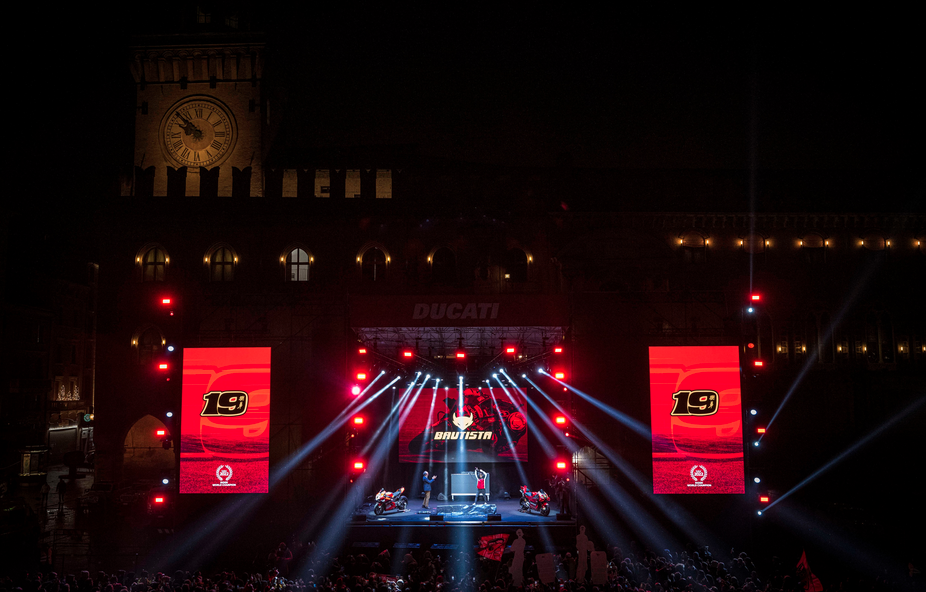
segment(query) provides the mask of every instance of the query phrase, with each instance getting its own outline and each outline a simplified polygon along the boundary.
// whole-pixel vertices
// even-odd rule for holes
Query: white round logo
[[[707,474],[706,468],[702,465],[693,465],[690,471],[690,475],[693,480],[698,483],[703,483],[706,478]]]
[[[216,471],[216,475],[220,482],[224,482],[227,483],[232,476],[233,472],[230,466],[226,464],[227,465],[219,465]]]

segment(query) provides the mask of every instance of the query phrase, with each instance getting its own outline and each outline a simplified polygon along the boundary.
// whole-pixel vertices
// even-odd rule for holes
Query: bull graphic
[[[410,441],[408,445],[408,452],[412,454],[426,454],[430,451],[441,451],[446,449],[446,441],[463,442],[467,450],[477,450],[493,459],[517,446],[520,440],[527,433],[527,421],[520,408],[523,404],[518,405],[504,400],[497,400],[497,407],[487,389],[466,389],[462,402],[456,397],[449,397],[444,400],[445,411],[438,411],[435,421]],[[479,431],[479,437],[462,438],[464,430],[467,434]],[[450,433],[455,428],[460,431],[452,432],[461,436],[457,439],[453,439]],[[505,437],[505,429],[511,440]]]
[[[465,431],[467,429],[473,424],[474,420],[474,416],[472,413],[469,415],[457,415],[456,412],[453,412],[452,417],[452,423],[461,430]]]

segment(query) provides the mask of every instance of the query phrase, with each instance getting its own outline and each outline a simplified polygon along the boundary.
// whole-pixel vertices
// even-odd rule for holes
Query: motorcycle
[[[403,495],[405,487],[401,487],[396,492],[389,492],[383,489],[378,492],[375,497],[374,514],[381,515],[385,512],[395,509],[401,512],[407,511],[408,499]]]
[[[520,503],[520,511],[529,513],[533,510],[537,510],[543,516],[548,516],[551,508],[549,502],[550,496],[541,489],[535,492],[531,492],[526,485],[522,485],[520,489],[521,496]]]

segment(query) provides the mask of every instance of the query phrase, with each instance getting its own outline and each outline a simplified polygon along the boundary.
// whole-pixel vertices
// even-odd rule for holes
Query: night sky
[[[835,171],[834,176],[860,178],[861,193],[879,192],[878,198],[827,199],[806,209],[910,211],[921,208],[924,117],[920,87],[923,72],[921,39],[911,14],[828,14],[761,12],[644,15],[625,11],[536,10],[502,11],[489,7],[417,12],[313,8],[293,13],[244,3],[242,22],[267,32],[268,58],[265,83],[271,90],[271,106],[285,112],[285,132],[279,137],[280,149],[297,152],[335,147],[412,145],[428,157],[518,167],[572,166],[617,169],[682,169],[788,171]],[[164,3],[159,11],[123,7],[94,14],[71,14],[46,49],[54,67],[44,71],[28,66],[23,74],[43,87],[41,111],[57,114],[48,122],[62,148],[71,148],[66,187],[84,186],[89,200],[112,187],[119,165],[131,161],[133,92],[125,48],[131,32],[174,28],[182,3]]]

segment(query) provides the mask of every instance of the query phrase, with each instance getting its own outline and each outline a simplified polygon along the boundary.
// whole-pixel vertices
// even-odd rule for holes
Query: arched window
[[[164,340],[162,334],[156,327],[151,326],[145,329],[137,338],[135,343],[138,353],[138,364],[145,365],[152,363],[163,352]]]
[[[302,248],[295,248],[286,256],[287,277],[289,282],[305,282],[309,281],[310,275],[310,266],[312,262],[312,258]]]
[[[387,260],[383,251],[375,247],[371,247],[364,252],[361,259],[362,277],[364,281],[383,281],[385,272]]]
[[[434,283],[441,284],[452,284],[456,282],[456,263],[454,254],[449,248],[443,247],[436,250],[431,258],[432,272],[432,278]]]
[[[142,257],[142,281],[147,282],[157,282],[164,281],[166,268],[167,257],[164,250],[154,247],[147,250]]]
[[[512,248],[506,253],[504,279],[508,282],[522,283],[527,281],[528,271],[528,261],[527,256],[524,251],[518,248]]]
[[[237,258],[229,248],[224,246],[220,246],[213,251],[211,255],[207,258],[210,270],[210,280],[216,282],[225,282],[234,280],[234,270]]]
[[[750,234],[740,239],[740,245],[745,253],[754,254],[764,253],[769,240],[758,234]]]
[[[829,243],[824,237],[816,233],[808,233],[799,240],[799,245],[803,253],[805,260],[809,263],[825,263],[826,249]]]
[[[703,235],[696,231],[689,231],[682,235],[678,240],[682,257],[685,262],[702,262],[706,260],[706,248],[708,244],[708,240]]]

